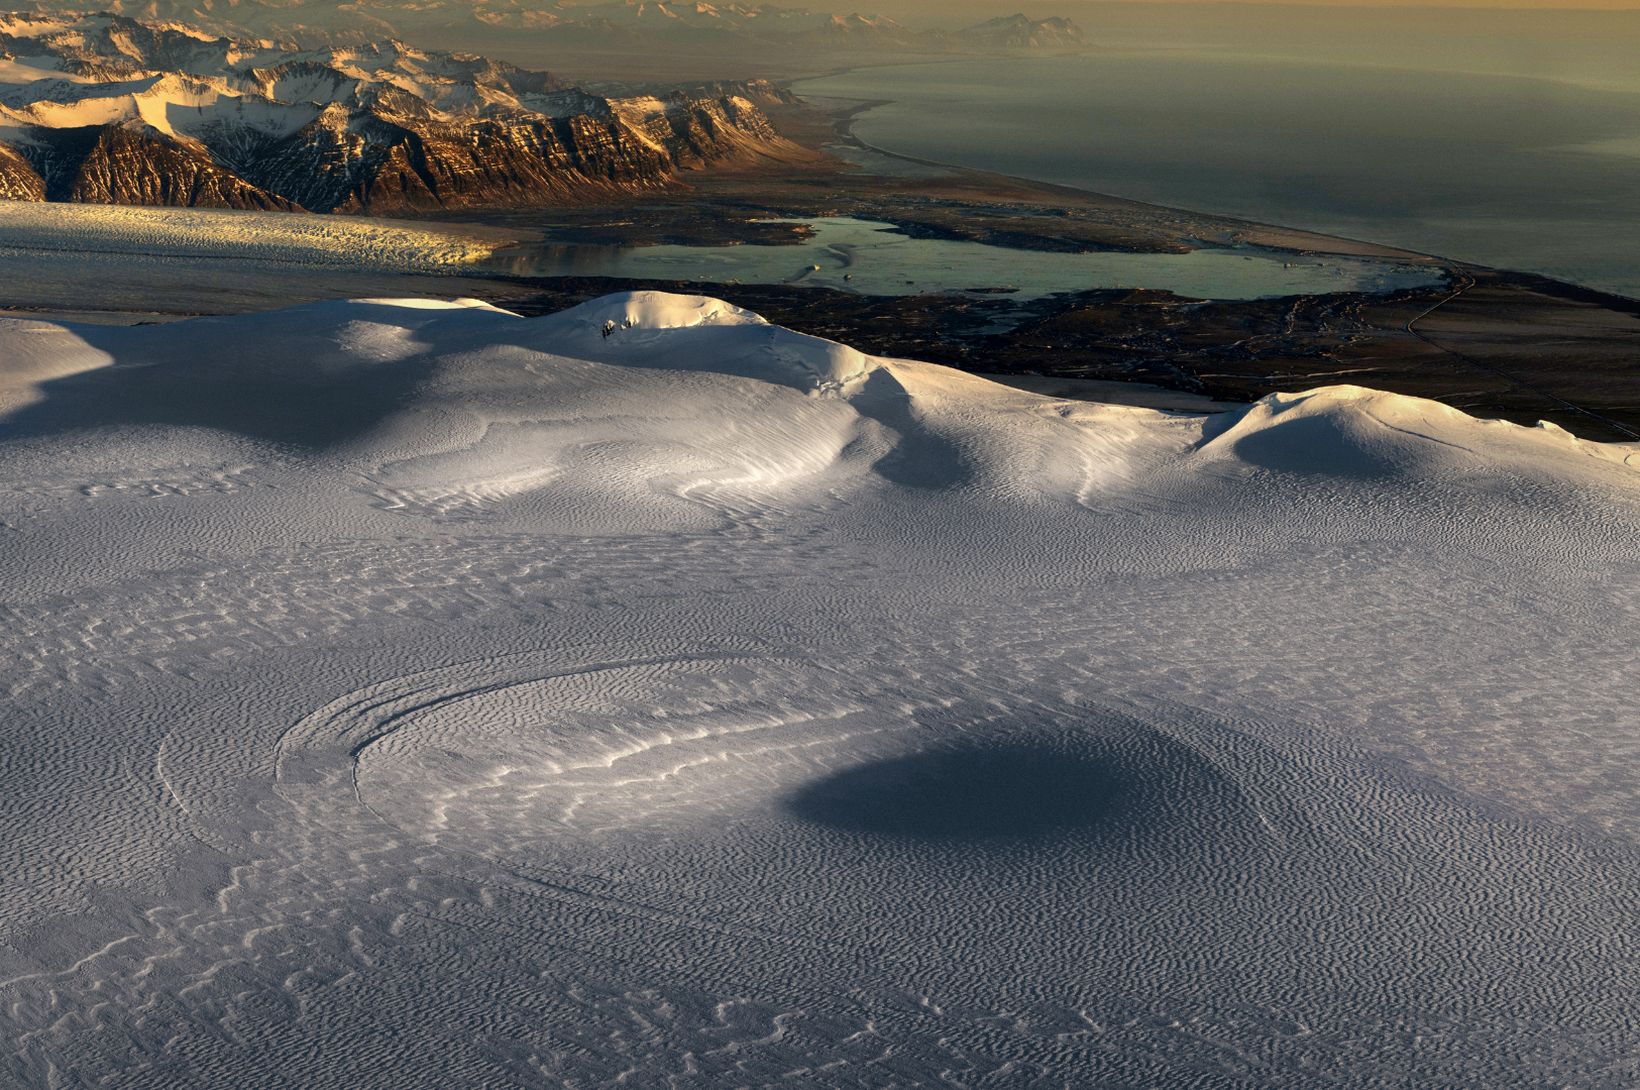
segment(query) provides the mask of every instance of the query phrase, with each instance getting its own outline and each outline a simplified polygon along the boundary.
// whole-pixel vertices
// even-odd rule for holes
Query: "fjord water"
[[[1126,51],[1085,56],[960,62],[863,69],[799,83],[796,90],[811,98],[882,101],[856,120],[855,135],[888,151],[1163,204],[1338,234],[1496,266],[1531,271],[1626,295],[1640,297],[1640,93],[1523,77],[1160,51]]]

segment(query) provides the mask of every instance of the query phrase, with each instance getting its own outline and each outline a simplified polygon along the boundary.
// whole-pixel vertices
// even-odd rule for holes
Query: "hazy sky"
[[[1452,7],[1475,8],[1515,8],[1557,11],[1593,10],[1640,10],[1640,5],[1631,0],[1523,0],[1443,0],[1438,4],[1421,3],[1417,0],[1265,0],[1272,3],[1329,6],[1390,6],[1448,8]]]
[[[1604,89],[1640,92],[1640,1],[1620,0],[1626,7],[1600,11],[1588,9],[1600,0],[1454,0],[1443,6],[1414,5],[1395,0],[1252,3],[1173,0],[785,0],[792,3],[871,10],[920,25],[962,26],[1002,13],[1021,11],[1037,16],[1072,16],[1096,45],[1108,49],[1152,49],[1271,57],[1322,63],[1382,66],[1430,72],[1464,72],[1537,77]],[[1510,2],[1533,5],[1500,10]]]
[[[1308,6],[1331,6],[1370,7],[1388,6],[1442,8],[1515,8],[1557,11],[1593,10],[1640,10],[1640,5],[1631,0],[1521,0],[1444,0],[1440,3],[1424,3],[1419,0],[1263,0],[1263,2]],[[1167,2],[1167,0],[1152,0],[1152,2]]]
[[[1429,3],[1425,0],[1250,0],[1256,3],[1276,3],[1295,7],[1375,8],[1528,8],[1540,11],[1640,11],[1640,0],[1442,0],[1438,3]],[[865,0],[857,5],[863,11],[877,7],[889,7],[925,11],[930,15],[937,15],[950,6],[947,0],[899,0],[895,3],[874,5]],[[1051,8],[1074,7],[1099,8],[1113,0],[1058,0]],[[1114,0],[1121,3],[1241,3],[1247,0]],[[1014,8],[1032,13],[1040,4],[1033,5],[1032,0],[999,0],[991,7]],[[849,7],[834,3],[829,7]]]
[[[1526,9],[1552,11],[1607,10],[1640,11],[1640,5],[1633,0],[1444,0],[1439,4],[1420,3],[1416,0],[1267,0],[1265,2],[1317,6],[1417,7],[1486,9],[1491,8]]]
[[[1058,0],[879,0],[834,0],[830,4],[813,0],[805,6],[869,11],[905,18],[934,19],[959,18],[1019,11],[1038,17],[1057,14],[1094,16],[1102,7],[1129,6],[1132,0]],[[1411,0],[1257,0],[1257,4],[1295,7],[1468,9],[1508,9],[1550,12],[1603,11],[1640,11],[1640,0],[1444,0],[1434,4]],[[1135,0],[1146,6],[1199,6],[1201,0]],[[1236,0],[1222,0],[1213,6],[1228,8],[1251,6]],[[780,0],[790,6],[804,6],[806,0]]]

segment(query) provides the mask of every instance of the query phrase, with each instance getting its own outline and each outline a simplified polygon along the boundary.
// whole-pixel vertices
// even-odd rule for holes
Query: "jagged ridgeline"
[[[525,30],[535,42],[566,48],[688,48],[732,44],[766,55],[771,51],[809,56],[830,51],[960,52],[1025,49],[1075,49],[1084,45],[1080,30],[1066,18],[1032,19],[1018,13],[961,30],[915,29],[880,15],[819,11],[791,5],[690,0],[357,0],[331,5],[270,0],[101,0],[97,9],[150,21],[181,23],[223,35],[265,37],[312,46],[350,44],[397,38],[418,41],[458,42],[469,49]],[[82,0],[32,0],[31,11],[72,12],[85,8]]]
[[[721,160],[799,154],[775,132],[761,108],[784,94],[769,84],[754,82],[631,98],[605,98],[562,84],[551,76],[472,55],[421,51],[396,41],[354,47],[299,50],[264,41],[216,37],[186,26],[144,22],[115,15],[63,16],[0,14],[0,197],[23,200],[377,213],[552,202],[666,185],[678,171]]]

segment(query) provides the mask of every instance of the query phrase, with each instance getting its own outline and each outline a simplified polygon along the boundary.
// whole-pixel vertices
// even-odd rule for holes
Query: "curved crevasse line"
[[[360,759],[375,745],[412,725],[418,716],[470,699],[528,685],[644,667],[713,662],[757,661],[799,665],[799,661],[766,653],[725,651],[662,655],[596,662],[500,680],[488,685],[465,685],[425,699],[427,680],[442,680],[463,666],[489,665],[487,660],[403,676],[375,686],[362,700],[343,698],[302,721],[308,731],[331,732],[336,744],[319,747],[339,757],[345,745],[346,768],[355,805],[383,826],[444,853],[483,864],[495,876],[504,875],[532,892],[638,918],[682,921],[694,928],[835,954],[856,952],[840,944],[800,938],[779,930],[717,920],[680,907],[657,904],[620,893],[591,875],[536,859],[525,864],[500,856],[449,844],[418,834],[372,806],[362,794],[358,776]],[[618,762],[667,746],[729,734],[752,734],[790,724],[778,718],[736,731],[701,731],[664,739],[651,746],[634,746],[604,762],[567,766],[554,772],[614,768]],[[361,728],[370,733],[354,741],[347,737]],[[375,714],[390,707],[394,710],[377,720]],[[408,708],[400,706],[405,699],[416,699]],[[820,670],[830,670],[822,664],[809,664]],[[366,723],[349,723],[360,716]],[[378,691],[391,686],[391,695]],[[341,787],[339,772],[334,785]]]
[[[392,733],[406,716],[461,699],[550,680],[646,666],[661,666],[675,663],[764,659],[770,656],[755,652],[719,652],[678,655],[662,655],[600,661],[476,685],[469,684],[442,690],[426,683],[478,666],[494,665],[495,659],[484,659],[403,675],[348,694],[298,721],[282,735],[275,747],[275,783],[285,780],[288,766],[296,751],[323,752],[336,746],[304,746],[304,739],[316,739],[325,726],[336,725],[336,741],[341,741],[357,728],[376,730],[362,740],[347,744],[347,758],[354,759],[367,747]],[[429,692],[438,694],[382,718],[373,718],[371,712]],[[540,653],[523,651],[520,656]]]

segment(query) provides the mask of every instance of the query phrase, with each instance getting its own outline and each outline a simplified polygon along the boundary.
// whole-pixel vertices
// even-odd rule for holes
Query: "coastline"
[[[873,112],[903,102],[903,98],[880,96],[865,98],[804,89],[819,81],[864,72],[920,68],[958,63],[944,58],[908,63],[873,63],[844,66],[818,76],[805,76],[782,83],[793,94],[835,115],[839,143],[875,155],[925,167],[1004,177],[1053,191],[1139,205],[1188,217],[1240,225],[1247,243],[1304,252],[1351,253],[1432,261],[1447,267],[1521,273],[1613,299],[1640,303],[1640,292],[1628,293],[1600,284],[1601,275],[1592,269],[1586,279],[1540,268],[1459,256],[1440,248],[1377,240],[1372,234],[1339,231],[1323,226],[1305,227],[1283,222],[1280,215],[1208,210],[1185,203],[1167,203],[1100,188],[1024,174],[1001,174],[984,166],[925,157],[887,147],[861,136],[860,125]],[[1098,56],[1097,50],[1080,52],[986,58],[988,62],[1029,63],[1071,58],[1087,59]],[[846,109],[829,105],[847,103]]]
[[[850,104],[845,107],[829,107],[796,91],[794,83],[825,77],[807,77],[784,86],[813,109],[832,116],[838,143],[873,155],[916,166],[983,179],[997,179],[1039,191],[1140,207],[1171,215],[1232,224],[1245,232],[1241,242],[1301,254],[1332,254],[1424,262],[1445,266],[1486,267],[1437,254],[1348,236],[1155,202],[1094,189],[915,156],[875,144],[858,135],[857,124],[868,112],[900,101],[892,98],[854,99],[843,96],[814,96],[818,99]],[[870,69],[911,67],[915,65],[855,65],[827,73],[826,77]],[[956,63],[948,60],[935,60],[914,66]],[[1007,59],[1028,60],[1036,58],[1023,57]]]
[[[1236,402],[1345,382],[1442,400],[1467,412],[1530,424],[1546,418],[1588,439],[1631,440],[1640,433],[1640,378],[1633,363],[1640,334],[1640,302],[1565,283],[1333,236],[1198,213],[899,155],[858,138],[851,125],[872,103],[834,100],[828,110],[802,98],[773,112],[780,131],[814,153],[800,159],[750,156],[687,175],[667,190],[611,200],[489,214],[467,211],[407,221],[458,230],[477,228],[571,243],[726,245],[791,239],[791,228],[770,223],[840,215],[893,224],[912,237],[981,242],[1018,251],[1179,254],[1201,249],[1259,247],[1277,252],[1386,259],[1443,271],[1451,283],[1383,292],[1329,291],[1234,302],[1193,299],[1147,288],[1095,287],[1029,302],[996,295],[869,296],[810,284],[709,283],[684,279],[623,279],[570,273],[542,277],[482,266],[430,276],[305,269],[296,277],[253,270],[239,284],[214,275],[209,284],[153,262],[138,281],[61,262],[53,278],[15,277],[0,306],[17,317],[88,319],[88,301],[123,322],[267,309],[323,298],[400,296],[479,297],[528,316],[555,312],[610,292],[651,289],[718,296],[783,325],[883,356],[923,360],[977,373],[1010,375],[1073,396],[1100,398],[1111,382],[1159,387],[1195,402]],[[873,158],[869,169],[826,150],[840,147]]]

